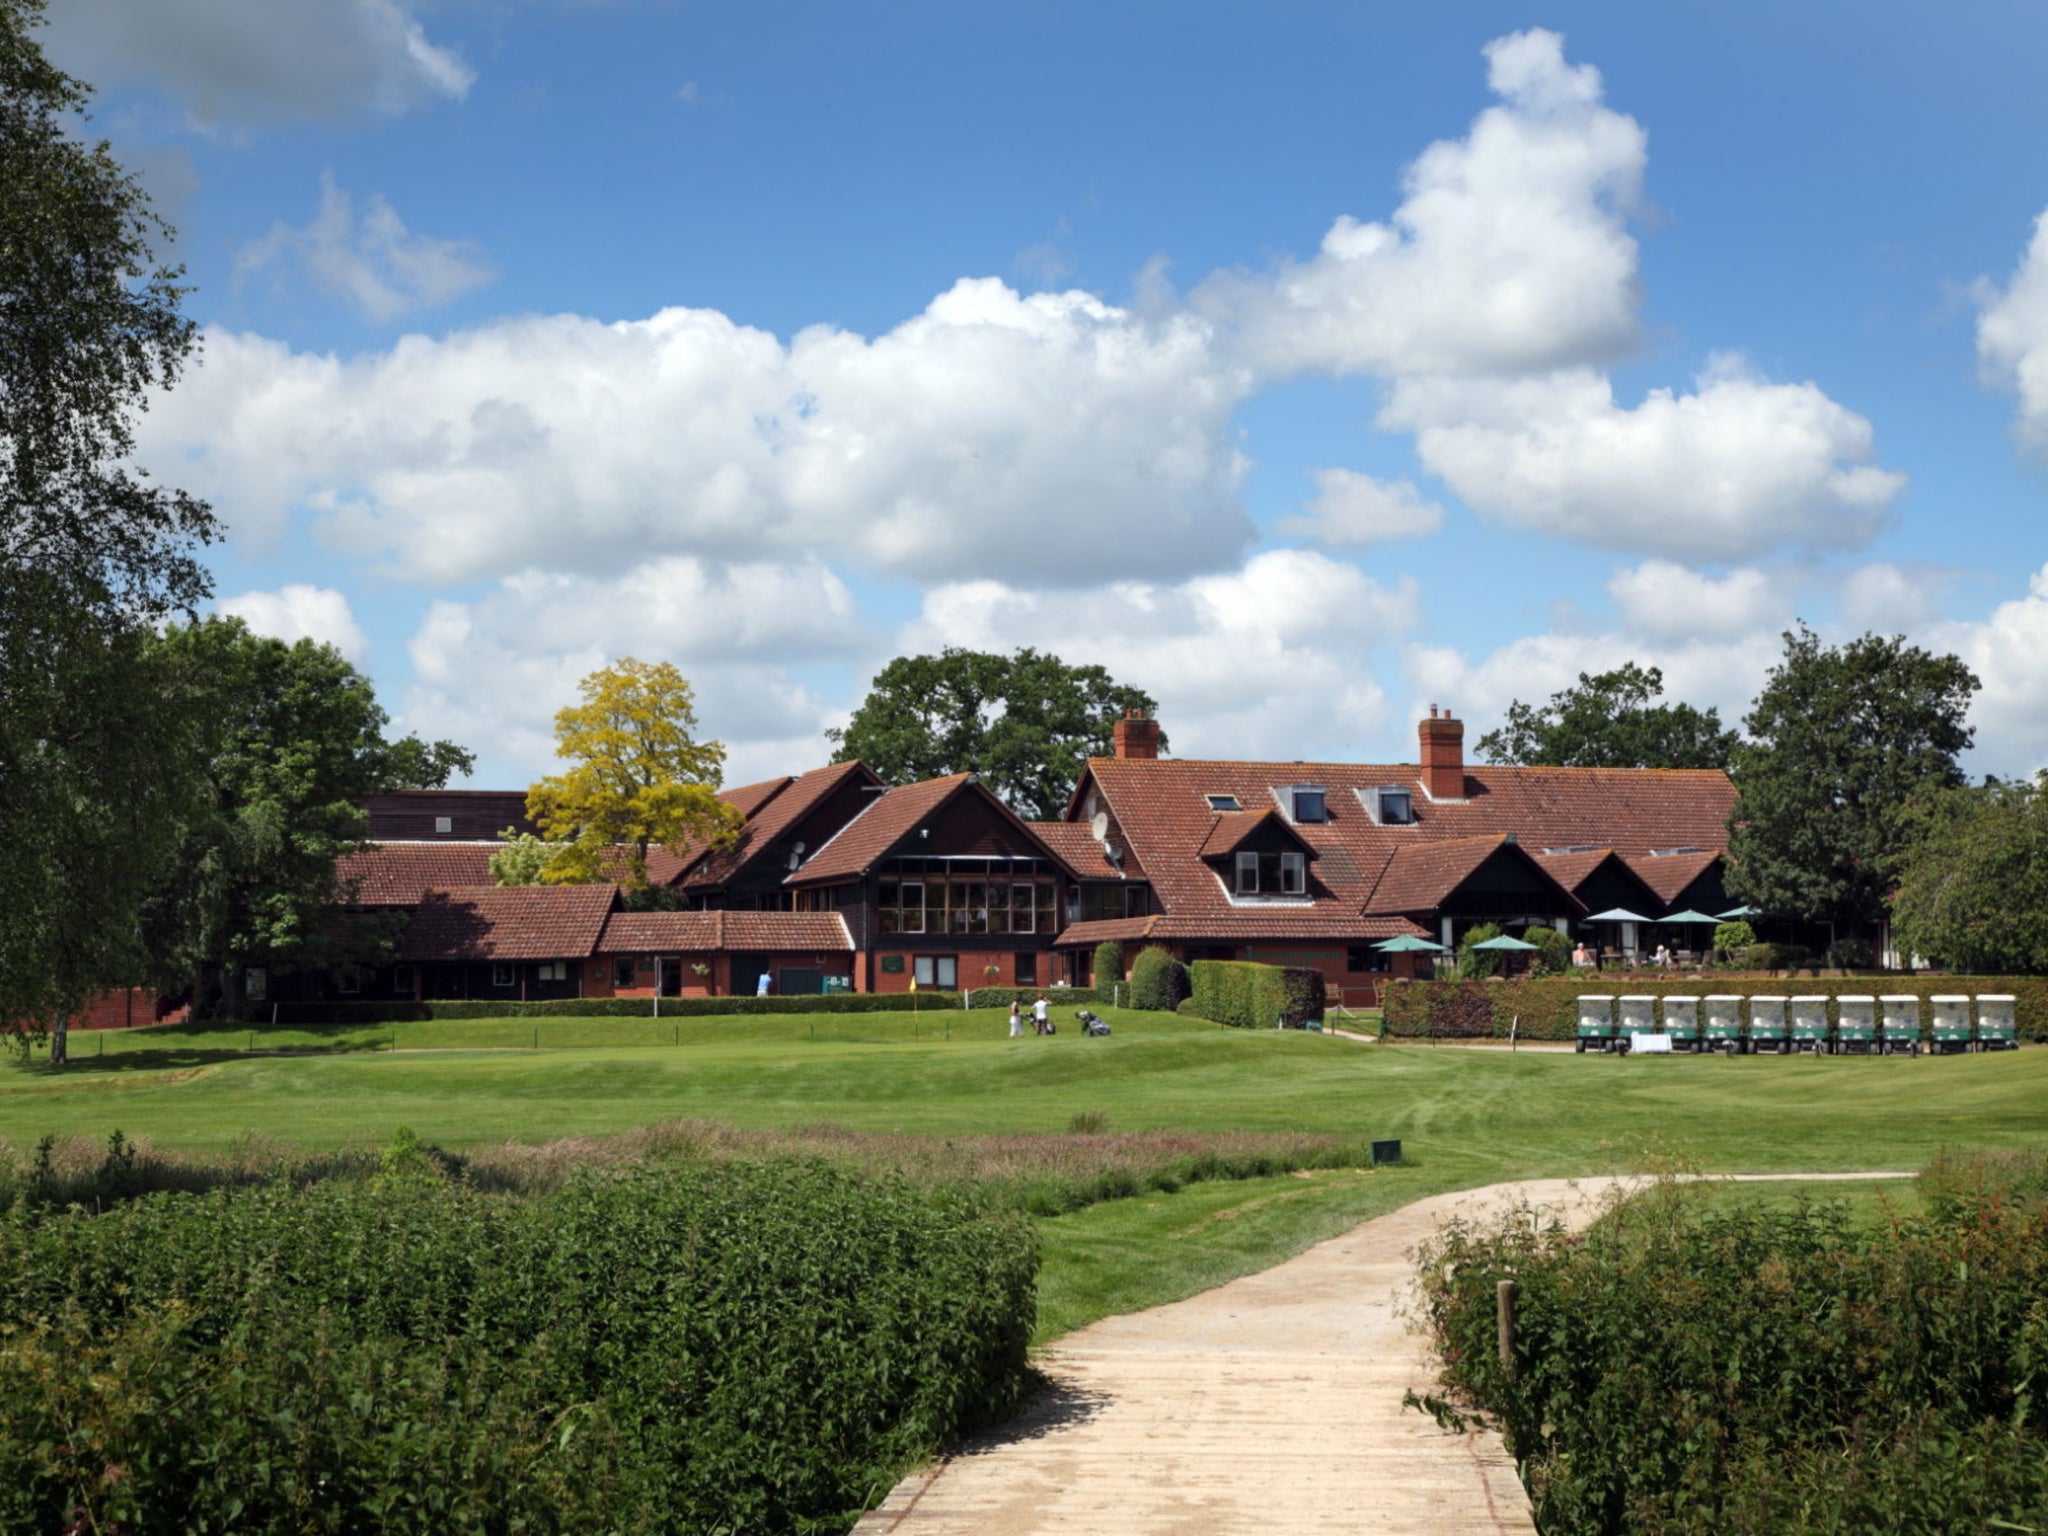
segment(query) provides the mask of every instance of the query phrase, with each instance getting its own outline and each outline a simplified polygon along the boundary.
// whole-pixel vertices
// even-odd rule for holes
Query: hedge
[[[642,998],[589,998],[534,1001],[468,1000],[280,1003],[274,1006],[276,1024],[358,1024],[499,1018],[615,1017],[646,1018],[655,1015],[654,999]],[[660,1018],[743,1015],[846,1014],[909,1011],[913,1004],[909,993],[841,993],[803,996],[662,997],[659,1001]],[[960,1008],[962,996],[956,991],[920,990],[916,995],[918,1009]],[[241,1021],[254,1026],[273,1022],[271,1008],[250,1009]],[[1001,989],[976,989],[977,1000]],[[1024,995],[1035,998],[1038,989],[1022,989]],[[1081,989],[1061,989],[1078,995]]]
[[[1030,1224],[966,1192],[852,1177],[819,1164],[713,1165],[585,1180],[527,1200],[487,1195],[435,1178],[415,1156],[373,1180],[145,1197],[106,1212],[0,1215],[0,1269],[11,1325],[0,1353],[0,1528],[9,1531],[381,1531],[440,1535],[842,1531],[875,1494],[949,1437],[1009,1412],[1025,1387],[1036,1255]]]
[[[1196,961],[1189,968],[1193,986],[1188,1005],[1179,1010],[1223,1025],[1242,1028],[1300,1027],[1309,1019],[1322,1017],[1326,993],[1322,973],[1314,968],[1274,966],[1250,962],[1222,961]]]
[[[1576,1037],[1576,1000],[1581,994],[1679,996],[1739,995],[1870,995],[2009,994],[2015,996],[2019,1036],[2024,1041],[2048,1041],[2048,978],[2003,976],[1875,975],[1819,978],[1735,977],[1709,972],[1690,976],[1645,978],[1607,973],[1475,981],[1392,981],[1385,990],[1383,1034],[1396,1038],[1507,1038],[1517,1019],[1519,1038],[1566,1041]]]
[[[1112,1001],[1109,987],[1091,988],[1051,985],[1032,987],[976,987],[966,993],[967,1005],[974,1008],[1007,1008],[1013,1000],[1028,1008],[1041,996],[1046,997],[1051,1004],[1066,1006],[1094,1006],[1109,1005]],[[898,1008],[907,1008],[907,1004],[900,996],[897,1001]]]
[[[1192,992],[1187,967],[1161,945],[1151,945],[1142,950],[1133,962],[1129,979],[1131,1004],[1134,1009],[1174,1012]]]

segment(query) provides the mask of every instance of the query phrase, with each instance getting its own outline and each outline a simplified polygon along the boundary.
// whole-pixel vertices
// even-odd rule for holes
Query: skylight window
[[[1242,806],[1237,796],[1229,793],[1210,793],[1205,796],[1209,808],[1212,812],[1225,813],[1242,811]]]
[[[1291,789],[1292,808],[1292,820],[1298,824],[1311,824],[1327,822],[1328,818],[1326,793],[1322,787],[1299,785]]]

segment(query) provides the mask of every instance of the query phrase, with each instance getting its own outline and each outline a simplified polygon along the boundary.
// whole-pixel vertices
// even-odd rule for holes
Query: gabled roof
[[[751,798],[759,785],[721,797],[742,809],[749,818],[736,841],[729,846],[709,852],[695,862],[680,883],[688,890],[718,889],[732,882],[755,859],[762,856],[831,794],[852,779],[880,783],[879,778],[862,763],[856,760],[827,766],[776,782],[778,788],[756,800]]]
[[[1586,884],[1610,868],[1646,898],[1657,898],[1658,893],[1644,881],[1631,862],[1609,848],[1561,853],[1537,853],[1538,862],[1563,886],[1577,896]],[[1623,906],[1632,904],[1624,900]]]
[[[1177,926],[1184,918],[1211,927],[1225,915],[1277,940],[1310,930],[1309,918],[1358,919],[1445,888],[1442,869],[1428,861],[1407,861],[1386,886],[1390,864],[1401,850],[1475,839],[1461,857],[1483,859],[1509,833],[1516,834],[1524,857],[1542,847],[1614,849],[1640,874],[1649,849],[1692,844],[1722,848],[1735,787],[1717,771],[1465,767],[1465,800],[1435,803],[1419,790],[1417,765],[1099,758],[1091,759],[1068,804],[1068,820],[1079,821],[1090,793],[1098,795]],[[1225,815],[1209,810],[1208,794],[1231,793],[1241,805],[1264,807],[1282,785],[1317,782],[1326,789],[1327,822],[1287,825],[1317,856],[1315,901],[1262,911],[1232,898],[1202,856],[1231,834],[1217,829]],[[1387,784],[1413,788],[1413,823],[1380,826],[1367,806]]]
[[[1525,865],[1583,915],[1585,908],[1533,856],[1503,834],[1419,844],[1399,850],[1390,858],[1364,909],[1370,913],[1429,913],[1438,909],[1487,862],[1504,853]]]
[[[1276,937],[1274,925],[1266,915],[1236,910],[1196,917],[1177,917],[1166,914],[1090,921],[1068,925],[1056,940],[1059,947],[1090,945],[1107,941],[1157,940],[1163,942],[1187,942],[1269,940]],[[1401,915],[1343,915],[1294,909],[1282,937],[1292,940],[1323,940],[1345,944],[1372,942],[1404,935],[1428,937],[1428,931]]]
[[[1199,851],[1199,856],[1205,859],[1219,858],[1233,853],[1257,832],[1277,829],[1313,858],[1316,851],[1275,808],[1267,807],[1259,810],[1217,813],[1210,831]]]
[[[337,860],[337,876],[345,888],[353,881],[356,889],[352,904],[364,907],[414,906],[430,888],[491,886],[489,859],[504,846],[498,842],[376,843]]]
[[[1083,879],[1104,879],[1125,880],[1145,878],[1142,866],[1132,850],[1119,844],[1124,856],[1121,864],[1110,861],[1102,844],[1095,839],[1089,827],[1084,823],[1056,821],[1033,821],[1028,824],[1032,832]]]
[[[600,955],[708,952],[805,950],[841,952],[853,949],[850,932],[838,913],[715,910],[635,913],[612,913],[596,946]]]
[[[1032,824],[1021,819],[969,772],[893,788],[875,797],[872,803],[784,882],[793,888],[842,881],[861,876],[890,854],[926,820],[962,793],[978,794],[1028,842],[1070,877],[1077,874],[1060,854],[1039,837]]]
[[[399,942],[397,958],[403,962],[472,961],[580,960],[591,956],[618,894],[616,886],[605,885],[514,887],[481,886],[429,891],[421,897]]]
[[[1625,859],[1629,867],[1667,906],[1674,902],[1699,876],[1724,857],[1723,849],[1714,847],[1692,852],[1656,855],[1648,853],[1632,854]]]

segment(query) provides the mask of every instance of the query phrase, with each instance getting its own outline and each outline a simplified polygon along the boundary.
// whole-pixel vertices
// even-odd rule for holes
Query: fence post
[[[1513,1280],[1498,1281],[1496,1290],[1497,1336],[1499,1358],[1502,1370],[1512,1374],[1514,1367],[1514,1306],[1517,1287]]]

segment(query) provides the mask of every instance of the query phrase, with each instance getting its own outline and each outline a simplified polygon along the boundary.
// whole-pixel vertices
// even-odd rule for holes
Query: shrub
[[[1140,1010],[1174,1011],[1190,993],[1189,970],[1164,947],[1153,945],[1143,949],[1132,964],[1130,979],[1130,1006]]]
[[[1844,970],[1869,969],[1874,963],[1871,947],[1867,941],[1859,938],[1844,937],[1834,940],[1829,946],[1827,952],[1827,964],[1832,968]]]
[[[948,1436],[1009,1410],[1024,1384],[1036,1252],[1030,1227],[964,1193],[848,1176],[812,1162],[641,1170],[527,1199],[485,1196],[419,1171],[376,1181],[139,1198],[100,1215],[11,1213],[0,1219],[0,1273],[15,1326],[0,1354],[0,1530],[216,1530],[795,1532],[844,1527],[874,1492]],[[67,1526],[87,1498],[90,1525]]]
[[[2048,1513],[2048,1407],[2033,1391],[2032,1376],[2048,1342],[2048,1209],[1998,1193],[1995,1180],[1947,1173],[1945,1187],[1977,1188],[1981,1196],[1867,1230],[1852,1226],[1840,1204],[1700,1210],[1668,1184],[1575,1237],[1518,1213],[1490,1228],[1452,1226],[1423,1255],[1424,1311],[1454,1393],[1497,1417],[1531,1494],[1539,1530],[1634,1536],[1834,1536],[1857,1530],[1928,1536],[1963,1530],[2038,1529]],[[1516,1281],[1514,1363],[1503,1369],[1496,1348],[1495,1282]]]
[[[975,1008],[1007,1008],[1012,1001],[1018,1002],[1028,1009],[1041,994],[1051,1003],[1064,1006],[1109,1005],[1112,1001],[1107,988],[1083,988],[1047,985],[1026,987],[992,987],[976,988],[966,995],[966,1005]],[[907,1007],[907,1000],[898,998],[898,1008]],[[921,999],[931,995],[921,991],[918,995]],[[961,1006],[957,999],[953,1006]]]
[[[1475,945],[1500,936],[1502,931],[1496,924],[1484,923],[1469,930],[1459,942],[1456,953],[1456,973],[1460,979],[1481,979],[1494,975],[1500,967],[1501,959],[1499,952],[1478,950]]]
[[[1546,925],[1534,925],[1523,933],[1524,940],[1536,946],[1538,953],[1532,957],[1531,974],[1540,976],[1565,974],[1571,971],[1572,941],[1562,933]]]
[[[1123,979],[1122,964],[1122,947],[1120,943],[1105,941],[1096,946],[1093,953],[1093,967],[1092,978],[1097,990],[1106,990]]]
[[[497,1018],[606,1017],[647,1018],[656,1014],[655,999],[614,997],[530,1001],[486,1000],[331,1002],[283,1003],[275,1005],[275,1023],[296,1025],[338,1024],[342,1025]],[[658,1014],[663,1018],[753,1015],[842,1014],[906,1011],[912,1006],[908,993],[837,993],[824,995],[701,997],[661,997]],[[960,1007],[960,993],[919,989],[918,1008]],[[267,1007],[250,1011],[242,1023],[257,1025],[273,1023],[273,1009]],[[1078,1001],[1083,997],[1082,989],[1062,989]],[[977,1000],[1004,989],[976,990]],[[1035,998],[1039,989],[1008,989]]]
[[[1325,984],[1321,971],[1305,967],[1280,967],[1249,962],[1197,961],[1190,969],[1193,991],[1187,1012],[1235,1028],[1299,1027],[1310,1018],[1322,1016],[1325,1004]]]
[[[1752,948],[1757,942],[1753,929],[1747,921],[1738,920],[1718,924],[1712,938],[1712,948],[1717,955],[1728,958],[1740,956]]]

